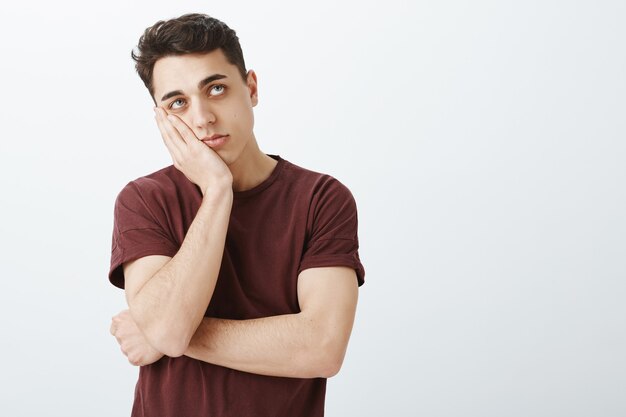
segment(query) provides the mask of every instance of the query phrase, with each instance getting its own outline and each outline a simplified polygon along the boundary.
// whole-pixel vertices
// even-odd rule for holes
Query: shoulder
[[[284,175],[285,180],[295,185],[301,191],[306,191],[310,194],[312,198],[329,197],[340,197],[353,199],[352,194],[347,186],[338,179],[331,175],[308,169],[285,160]]]
[[[127,183],[117,195],[114,205],[114,213],[116,221],[122,229],[138,227],[137,224],[147,222],[154,224],[166,224],[173,214],[180,215],[180,207],[195,207],[201,199],[201,193],[195,184],[188,180],[181,172],[172,165],[149,174],[135,179]]]
[[[179,181],[176,171],[177,171],[172,164],[149,174],[137,178],[127,183],[120,192],[119,196],[147,193],[153,192],[157,190],[163,190]]]
[[[172,165],[171,165],[151,173],[137,178],[127,183],[118,194],[116,198],[116,204],[135,201],[140,201],[147,205],[159,201],[166,199],[174,195],[180,194],[180,189],[193,188],[194,186],[184,175]]]

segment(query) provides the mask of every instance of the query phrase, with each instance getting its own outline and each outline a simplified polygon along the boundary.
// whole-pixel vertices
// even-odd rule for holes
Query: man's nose
[[[192,122],[193,126],[197,129],[205,129],[211,124],[215,123],[216,117],[210,105],[207,101],[201,99],[195,102],[192,109]]]

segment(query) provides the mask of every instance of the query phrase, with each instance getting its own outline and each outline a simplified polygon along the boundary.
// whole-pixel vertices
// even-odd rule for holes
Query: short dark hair
[[[158,22],[146,29],[140,38],[137,47],[137,51],[133,50],[131,53],[137,72],[152,96],[154,95],[153,84],[153,69],[157,60],[167,56],[211,52],[220,48],[229,62],[237,67],[244,81],[248,78],[242,51],[236,32],[219,20],[205,14],[191,13],[172,19]]]

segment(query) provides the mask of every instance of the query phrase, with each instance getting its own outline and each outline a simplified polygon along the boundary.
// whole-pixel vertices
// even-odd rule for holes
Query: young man
[[[192,14],[157,23],[145,31],[133,56],[139,74],[155,102],[155,117],[163,140],[174,161],[172,165],[128,183],[116,197],[110,277],[112,284],[124,289],[129,308],[112,318],[111,330],[131,364],[141,365],[132,416],[323,416],[326,380],[340,371],[354,320],[359,285],[364,283],[364,270],[358,256],[357,209],[351,192],[335,178],[299,167],[279,157],[261,152],[253,132],[253,108],[258,103],[257,74],[246,70],[237,35],[225,24],[206,15]]]

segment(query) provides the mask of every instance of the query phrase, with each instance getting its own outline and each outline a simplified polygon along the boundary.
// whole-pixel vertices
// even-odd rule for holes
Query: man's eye
[[[215,96],[220,95],[224,93],[226,87],[223,85],[215,85],[210,88],[209,93],[211,96]]]
[[[170,102],[169,108],[172,109],[177,109],[183,106],[184,104],[184,100],[182,99],[176,99],[176,100],[171,103]]]

